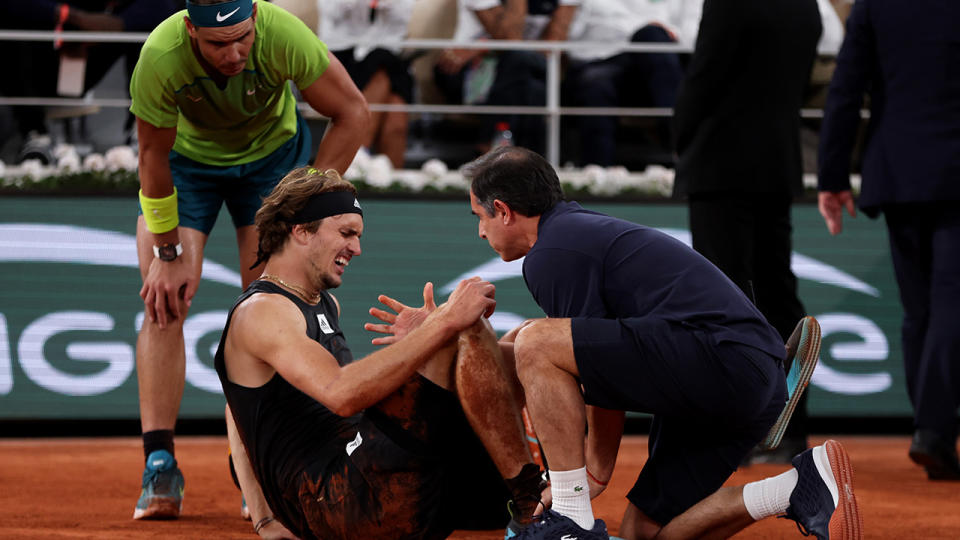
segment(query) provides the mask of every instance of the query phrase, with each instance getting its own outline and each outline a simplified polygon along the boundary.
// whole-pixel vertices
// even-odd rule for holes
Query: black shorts
[[[353,48],[333,52],[334,56],[343,64],[351,78],[359,89],[363,90],[377,71],[383,70],[390,80],[391,92],[401,97],[405,103],[413,102],[413,92],[414,82],[410,70],[410,63],[392,52],[385,49],[378,48],[371,51],[360,61],[356,61]]]
[[[425,539],[446,538],[455,529],[497,529],[505,527],[509,519],[507,508],[509,493],[501,476],[466,420],[456,396],[419,375],[381,403],[363,413],[355,436],[335,459],[303,474],[297,495],[308,531],[303,532],[322,539],[353,538]]]
[[[692,326],[652,318],[614,319],[574,318],[571,325],[574,350],[586,403],[604,408],[654,414],[649,441],[649,457],[627,498],[649,517],[661,524],[666,523],[721,487],[747,454],[767,433],[785,404],[786,386],[781,361],[758,349],[732,342],[716,343],[712,336]]]

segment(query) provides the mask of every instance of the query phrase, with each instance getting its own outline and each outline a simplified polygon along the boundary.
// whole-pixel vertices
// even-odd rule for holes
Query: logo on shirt
[[[217,12],[216,17],[217,22],[222,22],[228,19],[240,9],[240,7],[237,7],[237,8],[230,12],[225,15],[221,15],[219,11]]]
[[[321,330],[324,334],[331,334],[335,332],[332,327],[326,318],[324,314],[318,314],[317,317],[318,323]]]
[[[361,436],[359,432],[358,432],[355,438],[346,445],[346,452],[349,457],[360,445],[361,445],[363,441]]]

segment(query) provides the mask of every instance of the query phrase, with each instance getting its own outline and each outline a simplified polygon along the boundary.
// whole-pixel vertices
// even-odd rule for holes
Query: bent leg
[[[390,96],[390,81],[389,77],[385,71],[380,70],[373,74],[366,86],[361,90],[368,103],[375,103],[380,104],[387,103]],[[386,113],[383,112],[371,111],[370,116],[371,120],[370,125],[370,131],[364,141],[364,147],[371,148],[377,139],[382,127]]]
[[[622,521],[619,536],[626,540],[657,539],[662,540],[698,538],[703,539],[725,539],[755,522],[743,505],[742,486],[723,487],[703,500],[683,514],[674,519],[666,526],[662,527],[633,504],[629,502]]]
[[[185,362],[183,324],[187,311],[186,305],[181,303],[180,309],[183,316],[161,329],[158,324],[145,316],[137,339],[137,371],[140,405],[141,428],[144,433],[157,430],[173,430],[175,425],[184,386]],[[179,233],[183,251],[184,263],[189,265],[196,278],[200,277],[204,246],[208,237],[195,229],[180,227]],[[138,218],[137,235],[138,256],[142,277],[145,277],[150,265],[154,260],[152,235],[147,230],[142,215]]]
[[[552,469],[565,471],[584,467],[585,460],[583,440],[586,422],[585,404],[581,394],[569,319],[539,319],[528,324],[517,334],[514,347],[518,375],[524,389],[526,403],[536,431]]]
[[[402,168],[404,164],[408,130],[408,114],[404,111],[392,111],[384,113],[381,129],[376,139],[378,151],[388,156],[394,168]],[[386,102],[393,105],[405,105],[404,101],[398,94],[390,94]]]
[[[725,539],[755,522],[743,504],[742,486],[723,487],[698,503],[683,514],[674,519],[661,530],[657,538],[663,540],[695,538],[708,539]]]
[[[622,55],[608,59],[586,63],[577,67],[567,77],[571,79],[567,86],[571,89],[575,105],[589,107],[616,107],[621,104],[621,97],[623,73],[627,66],[622,60]],[[577,123],[580,127],[581,161],[583,165],[593,164],[603,166],[612,166],[614,162],[618,118],[613,116],[599,116],[585,115],[577,118]]]
[[[496,337],[487,319],[481,319],[478,323],[461,333],[458,342],[458,354],[455,372],[456,389],[466,417],[504,478],[512,478],[519,474],[523,466],[534,461],[526,442],[520,406],[508,371],[505,367]]]

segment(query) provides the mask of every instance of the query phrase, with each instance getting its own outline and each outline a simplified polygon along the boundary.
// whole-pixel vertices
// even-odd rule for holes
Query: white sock
[[[566,471],[555,471],[551,470],[549,474],[552,498],[552,510],[573,520],[577,525],[586,530],[592,530],[595,520],[592,509],[587,478],[586,466],[578,469]]]
[[[780,475],[744,485],[742,492],[745,507],[750,515],[754,520],[760,520],[767,517],[783,514],[789,506],[790,496],[798,481],[798,472],[794,467]]]

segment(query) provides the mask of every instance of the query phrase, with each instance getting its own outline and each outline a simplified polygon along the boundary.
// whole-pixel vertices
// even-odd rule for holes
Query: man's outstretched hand
[[[374,338],[371,342],[375,345],[388,345],[394,343],[421,325],[428,315],[436,309],[433,292],[433,286],[432,282],[426,282],[423,291],[423,306],[418,308],[408,306],[386,295],[379,295],[378,300],[393,312],[391,312],[375,307],[370,308],[369,313],[384,323],[366,323],[363,327],[367,330],[388,335],[387,336]]]

